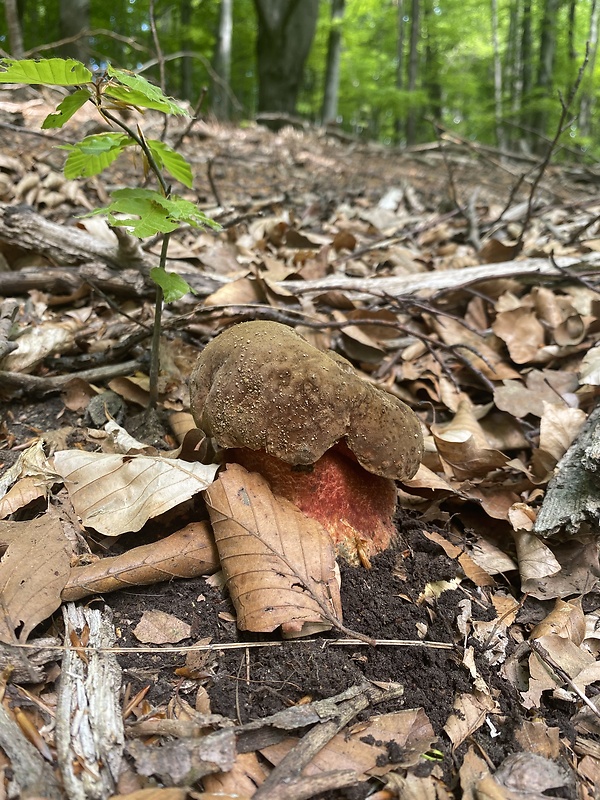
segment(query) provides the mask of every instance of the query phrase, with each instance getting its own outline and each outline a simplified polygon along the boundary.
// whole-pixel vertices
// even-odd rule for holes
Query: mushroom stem
[[[330,535],[339,554],[350,563],[360,563],[369,568],[371,556],[387,548],[395,532],[393,520],[397,494],[394,481],[370,473],[362,467],[344,443],[338,443],[313,464],[302,467],[291,465],[263,451],[237,447],[227,452],[227,461],[239,463],[249,471],[258,472],[268,481],[274,493],[291,501],[305,514],[321,523]]]

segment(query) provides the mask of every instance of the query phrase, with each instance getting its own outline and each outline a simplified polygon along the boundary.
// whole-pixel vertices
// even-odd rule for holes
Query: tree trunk
[[[533,59],[532,42],[532,25],[531,0],[524,0],[523,9],[521,47],[521,104],[521,124],[524,128],[522,142],[531,144],[531,134],[528,130],[532,123],[532,116],[528,107],[531,97],[533,82],[533,74],[532,63]]]
[[[553,88],[557,24],[557,15],[561,0],[545,0],[544,4],[541,28],[538,64],[537,84],[538,96],[543,99],[550,97]],[[543,109],[538,109],[534,116],[534,129],[543,137],[546,132],[548,113]],[[538,145],[543,145],[543,139],[539,139]]]
[[[319,0],[254,0],[258,18],[257,57],[259,87],[258,92],[258,112],[280,112],[284,114],[294,114],[303,76],[304,65],[312,44],[316,28]]]
[[[212,109],[217,118],[223,120],[228,120],[230,116],[230,100],[229,96],[231,71],[231,54],[233,19],[233,0],[221,0],[220,5],[218,37],[215,50],[214,67],[219,79],[213,82],[213,94]]]
[[[521,106],[522,85],[521,50],[520,43],[521,31],[520,8],[520,0],[512,0],[510,8],[510,17],[504,71],[504,86],[508,88],[510,95],[508,99],[512,120],[518,120]],[[516,128],[508,127],[508,146],[514,148],[518,139]]]
[[[192,7],[191,0],[181,0],[180,9],[181,37],[181,47],[183,51],[191,51],[193,48],[193,41],[190,34],[192,19]],[[181,58],[180,75],[181,96],[194,103],[196,99],[193,95],[193,59],[187,55]]]
[[[590,136],[592,132],[591,127],[595,102],[595,89],[593,77],[587,79],[582,95],[581,100],[579,119],[582,136]],[[589,46],[589,62],[587,66],[587,76],[593,76],[594,74],[598,48],[599,20],[600,4],[599,0],[592,0],[588,38]]]
[[[502,71],[499,47],[498,26],[498,5],[497,0],[491,0],[492,41],[493,45],[494,77],[494,97],[495,119],[496,143],[499,148],[504,149],[503,120],[502,97]]]
[[[404,62],[405,40],[405,5],[404,0],[397,0],[397,24],[396,57],[395,84],[398,90],[404,89],[404,72],[405,66]],[[396,143],[400,143],[403,126],[403,120],[397,113],[394,124],[395,132],[395,139]]]
[[[10,46],[10,53],[13,58],[22,58],[24,53],[22,33],[17,6],[16,0],[5,0],[5,11],[8,35]]]
[[[338,95],[340,75],[340,67],[342,44],[342,31],[341,27],[344,13],[345,0],[332,0],[331,13],[331,25],[329,34],[325,80],[324,98],[321,117],[323,125],[336,122],[338,106]]]
[[[411,18],[409,60],[408,67],[408,79],[407,88],[410,93],[416,91],[419,65],[419,55],[418,48],[420,36],[420,4],[419,0],[412,0],[411,7]],[[416,127],[417,121],[415,108],[411,107],[408,111],[406,127],[406,139],[408,145],[414,144],[416,137]]]
[[[61,38],[73,38],[73,41],[64,44],[61,48],[61,54],[66,58],[74,58],[86,63],[89,58],[89,43],[86,36],[77,36],[90,28],[90,13],[89,0],[60,0],[59,7],[59,33]]]

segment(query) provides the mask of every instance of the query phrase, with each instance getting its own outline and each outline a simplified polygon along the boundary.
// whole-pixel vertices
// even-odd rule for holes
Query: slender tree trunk
[[[498,25],[498,5],[497,0],[491,0],[492,41],[493,45],[494,77],[494,96],[495,122],[496,142],[498,147],[504,148],[503,121],[502,88],[502,68],[499,48]]]
[[[510,95],[508,100],[512,121],[518,120],[521,104],[522,86],[521,82],[522,76],[520,40],[521,27],[520,22],[520,0],[513,0],[510,7],[509,27],[507,41],[507,47],[504,70],[504,78],[503,83]],[[514,147],[517,140],[516,128],[508,127],[507,145]]]
[[[398,90],[404,89],[405,67],[405,31],[406,25],[404,17],[405,15],[405,0],[396,0],[397,4],[397,27],[395,85]],[[394,121],[395,137],[396,144],[400,142],[403,125],[403,120],[398,114]]]
[[[423,88],[426,90],[430,113],[436,121],[440,121],[443,113],[442,104],[443,93],[440,78],[443,70],[439,55],[438,38],[433,27],[433,3],[425,1],[422,5],[423,15],[423,23],[422,28],[425,41],[425,59],[420,68]]]
[[[230,116],[230,100],[229,95],[231,72],[231,55],[233,20],[233,0],[221,0],[220,7],[218,39],[217,39],[214,63],[215,71],[220,78],[220,82],[215,81],[213,85],[213,98],[212,107],[215,114],[220,120],[228,120]]]
[[[329,34],[325,80],[324,97],[321,118],[323,124],[335,122],[337,118],[342,42],[342,23],[345,5],[345,0],[332,0],[331,13],[331,25]]]
[[[554,77],[554,71],[557,25],[557,15],[561,0],[545,0],[544,4],[541,28],[538,64],[537,83],[538,96],[543,99],[549,98],[552,92]],[[534,116],[533,127],[542,137],[546,132],[548,114],[544,109],[538,109]],[[539,139],[538,146],[544,141]]]
[[[411,13],[410,44],[408,66],[408,75],[407,88],[410,93],[416,90],[419,66],[419,53],[418,48],[420,36],[420,4],[419,0],[411,0]],[[406,127],[406,136],[407,144],[410,145],[414,143],[416,139],[416,133],[417,117],[415,107],[410,107],[408,113]]]
[[[522,143],[531,145],[531,135],[527,130],[532,124],[532,115],[528,107],[531,99],[533,84],[533,68],[532,25],[531,0],[524,0],[523,7],[521,49],[521,55],[520,59],[521,63],[521,117],[520,122],[524,129],[522,135]]]
[[[16,0],[5,0],[5,12],[10,49],[10,53],[13,58],[22,58],[24,53],[22,33]]]
[[[592,0],[588,38],[589,46],[589,62],[587,66],[587,72],[588,78],[581,99],[579,118],[581,133],[584,136],[590,136],[592,132],[591,122],[592,122],[595,103],[595,89],[593,78],[597,56],[599,32],[600,0]]]
[[[286,114],[295,114],[296,104],[303,77],[304,65],[312,44],[316,28],[319,4],[319,0],[254,0],[258,18],[257,59],[259,85],[258,96],[258,112],[280,112]]]
[[[89,0],[59,0],[59,30],[61,38],[75,37],[90,27],[90,13]],[[86,36],[82,36],[66,44],[61,47],[61,52],[64,57],[77,59],[85,63],[89,60],[89,44]]]
[[[191,0],[181,0],[180,7],[181,41],[182,50],[187,51],[191,51],[193,46],[191,37],[192,9]],[[193,62],[192,58],[188,56],[184,56],[181,60],[180,82],[181,88],[181,96],[187,100],[194,101],[193,92]]]

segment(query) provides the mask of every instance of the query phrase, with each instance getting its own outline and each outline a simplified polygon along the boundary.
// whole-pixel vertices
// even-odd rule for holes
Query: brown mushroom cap
[[[290,328],[280,323],[257,321],[235,325],[209,343],[199,357],[191,378],[191,410],[197,425],[223,448],[243,447],[264,451],[290,464],[303,465],[313,464],[338,441],[344,440],[362,467],[375,474],[399,480],[411,478],[418,468],[423,453],[423,442],[420,424],[414,412],[400,400],[361,379],[348,361],[337,354],[318,350]]]

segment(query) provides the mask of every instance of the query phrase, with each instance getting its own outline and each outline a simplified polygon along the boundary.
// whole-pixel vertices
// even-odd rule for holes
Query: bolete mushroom
[[[250,470],[260,472],[269,482],[273,491],[296,504],[307,515],[316,519],[328,530],[339,550],[348,560],[368,564],[369,556],[386,548],[394,532],[393,517],[396,504],[395,480],[410,479],[418,469],[424,444],[419,419],[406,404],[359,377],[348,360],[331,351],[321,352],[289,327],[275,322],[256,321],[238,324],[219,335],[202,351],[191,378],[191,410],[197,425],[226,452],[226,460],[236,462]]]

